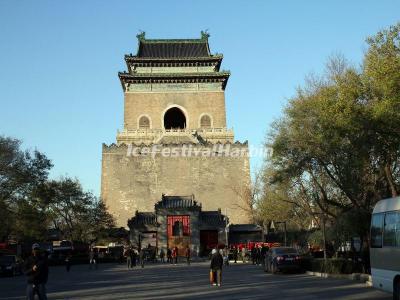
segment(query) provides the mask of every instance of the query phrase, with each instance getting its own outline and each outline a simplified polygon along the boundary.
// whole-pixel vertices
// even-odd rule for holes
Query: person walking
[[[187,263],[187,265],[190,265],[190,260],[191,252],[189,246],[187,246],[185,251],[185,255]]]
[[[243,247],[241,251],[242,257],[242,262],[245,263],[246,261],[246,247]]]
[[[160,261],[163,263],[165,263],[165,253],[163,248],[161,248],[159,256],[160,256]]]
[[[170,248],[167,248],[167,262],[172,264],[172,252]]]
[[[66,271],[69,272],[71,267],[71,262],[72,256],[71,252],[68,252],[65,258]]]
[[[93,246],[90,250],[89,255],[89,264],[90,264],[89,268],[92,269],[92,263],[95,267],[95,269],[97,269],[97,265],[98,255],[96,249],[94,249]]]
[[[261,247],[259,244],[258,247],[256,249],[256,259],[257,265],[261,265]]]
[[[233,257],[235,265],[237,263],[238,255],[238,250],[236,246],[234,246],[233,251]]]
[[[140,265],[141,263],[141,268],[144,268],[145,254],[145,252],[143,248],[141,249],[140,250],[139,255]]]
[[[266,255],[268,251],[268,249],[263,243],[261,250],[261,263],[264,268],[265,266],[265,261]]]
[[[257,250],[255,246],[253,246],[253,248],[251,250],[251,255],[252,265],[256,264],[256,260]]]
[[[26,292],[28,300],[34,300],[36,293],[40,300],[47,300],[46,287],[49,272],[47,258],[47,254],[41,251],[39,244],[36,243],[32,245],[32,255],[26,261],[24,265],[24,272],[27,277],[27,287]]]
[[[136,248],[132,248],[132,263],[133,267],[136,267],[137,263],[137,259],[139,254]]]
[[[217,249],[213,249],[212,252],[210,267],[210,283],[213,285],[221,286],[222,280],[222,273],[223,259],[221,254],[220,253]]]
[[[174,248],[173,246],[172,253],[172,257],[174,265],[177,265],[178,259],[178,249],[176,245]]]
[[[132,268],[136,265],[135,261],[136,259],[134,250],[131,246],[129,249],[129,253],[128,253],[130,261],[130,268]]]
[[[126,257],[127,264],[127,268],[129,269],[132,268],[132,263],[133,265],[132,260],[132,249],[129,247],[127,247],[124,251],[123,255],[125,256],[123,257]]]
[[[224,264],[225,266],[229,266],[229,251],[228,247],[225,247],[223,251],[223,256]]]

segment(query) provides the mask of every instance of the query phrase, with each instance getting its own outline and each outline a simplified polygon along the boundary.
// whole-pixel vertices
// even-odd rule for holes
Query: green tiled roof
[[[210,57],[211,55],[208,43],[209,34],[202,32],[202,38],[198,39],[146,39],[144,31],[142,33],[138,35],[139,44],[138,48],[137,57],[144,58],[185,58],[206,57]]]

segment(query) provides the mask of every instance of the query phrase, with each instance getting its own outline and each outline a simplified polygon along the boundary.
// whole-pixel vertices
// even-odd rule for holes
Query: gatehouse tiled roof
[[[194,199],[194,195],[184,196],[170,196],[162,194],[162,200],[156,203],[155,206],[157,208],[198,208],[201,206]]]
[[[128,221],[128,226],[130,227],[131,223],[133,225],[157,225],[157,221],[156,214],[152,212],[140,212],[136,211],[135,216]]]
[[[262,227],[258,225],[254,224],[233,224],[229,226],[229,230],[231,231],[240,232],[247,232],[262,231]]]
[[[210,226],[224,227],[226,225],[227,221],[225,218],[227,218],[223,215],[222,215],[220,211],[202,211],[200,217],[201,221],[205,224],[209,225]]]

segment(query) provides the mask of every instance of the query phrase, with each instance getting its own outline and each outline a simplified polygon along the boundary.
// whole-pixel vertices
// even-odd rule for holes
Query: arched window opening
[[[211,120],[210,116],[206,115],[203,115],[200,120],[200,127],[203,128],[211,128]]]
[[[164,118],[164,125],[165,129],[184,129],[186,126],[186,120],[185,116],[182,111],[178,108],[176,107],[172,107],[174,108],[171,108],[165,113]]]
[[[142,129],[149,129],[150,127],[150,121],[148,117],[144,116],[142,116],[141,118],[140,116],[139,123],[139,128]]]

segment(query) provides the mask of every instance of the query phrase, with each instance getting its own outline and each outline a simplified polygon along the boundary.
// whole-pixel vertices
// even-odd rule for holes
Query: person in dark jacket
[[[32,256],[27,259],[24,265],[24,272],[27,277],[27,289],[26,291],[28,300],[34,300],[36,293],[40,300],[47,300],[46,289],[45,285],[46,285],[48,278],[48,271],[49,273],[47,258],[47,253],[40,251],[40,245],[35,243],[32,247]]]
[[[159,254],[160,260],[162,263],[165,263],[165,254],[164,249],[161,249]]]
[[[123,256],[124,255],[125,258],[126,256],[127,268],[129,269],[133,267],[132,256],[132,252],[133,252],[130,246],[128,247],[124,250]]]
[[[262,245],[261,252],[261,263],[264,267],[265,265],[265,261],[266,255],[269,249],[269,248],[264,245]]]
[[[251,256],[253,266],[255,263],[256,265],[257,255],[257,248],[254,246],[251,251]]]
[[[222,274],[223,258],[219,251],[216,249],[212,249],[212,254],[210,266],[210,273],[213,279],[211,283],[215,285],[221,286],[222,278]]]
[[[234,263],[237,263],[238,255],[238,250],[236,246],[234,246],[233,251],[233,255]]]
[[[65,261],[66,271],[69,272],[71,267],[72,253],[70,252],[68,252],[65,258]]]
[[[260,265],[261,263],[261,249],[259,245],[256,249],[256,261],[257,265]]]
[[[167,248],[167,262],[172,264],[172,252],[170,248]]]
[[[131,258],[132,268],[135,267],[136,267],[137,263],[138,251],[134,248],[132,248],[131,251]]]
[[[177,265],[178,261],[178,249],[176,245],[174,248],[173,246],[172,253],[172,257],[174,265]]]
[[[92,264],[94,264],[95,268],[96,269],[97,269],[98,255],[97,249],[96,249],[92,247],[90,250],[89,255],[89,266],[91,270],[92,268]]]
[[[191,252],[189,246],[187,246],[185,250],[185,255],[187,263],[187,265],[190,265]]]
[[[144,268],[145,258],[145,252],[143,248],[141,248],[139,253],[139,257],[141,268]]]

